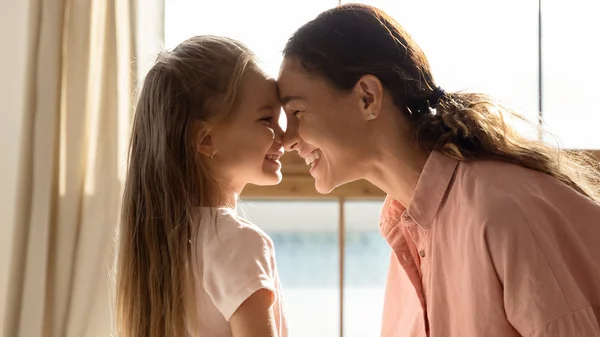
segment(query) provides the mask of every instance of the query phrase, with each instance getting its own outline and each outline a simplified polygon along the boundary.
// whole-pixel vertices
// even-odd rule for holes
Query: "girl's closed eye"
[[[272,125],[273,117],[271,116],[267,116],[257,120],[261,123],[265,125],[270,127]]]

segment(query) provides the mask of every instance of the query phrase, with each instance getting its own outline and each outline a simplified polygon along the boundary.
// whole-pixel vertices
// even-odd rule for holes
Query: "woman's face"
[[[314,178],[317,191],[324,194],[330,192],[337,186],[360,179],[365,178],[367,159],[371,150],[369,146],[373,128],[369,126],[372,106],[369,106],[369,98],[359,85],[349,92],[340,92],[322,77],[307,73],[301,67],[297,59],[287,56],[282,64],[278,81],[279,96],[288,119],[288,127],[283,141],[287,151],[296,150],[310,167],[310,173]]]

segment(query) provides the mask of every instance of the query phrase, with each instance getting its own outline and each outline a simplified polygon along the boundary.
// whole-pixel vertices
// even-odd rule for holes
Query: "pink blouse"
[[[380,230],[392,249],[386,289],[382,330],[382,337],[514,337],[519,336],[552,337],[600,337],[600,205],[548,175],[511,164],[495,161],[459,162],[435,151],[430,155],[418,183],[412,202],[407,209],[391,198],[387,198],[380,215]]]

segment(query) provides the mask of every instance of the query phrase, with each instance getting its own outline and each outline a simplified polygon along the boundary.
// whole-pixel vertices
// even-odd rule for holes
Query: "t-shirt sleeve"
[[[203,250],[204,265],[203,270],[203,283],[205,290],[214,304],[224,317],[228,321],[241,304],[252,294],[261,289],[269,289],[275,297],[276,290],[275,283],[275,260],[272,244],[266,235],[251,227],[240,226],[231,230],[220,231],[219,237]]]

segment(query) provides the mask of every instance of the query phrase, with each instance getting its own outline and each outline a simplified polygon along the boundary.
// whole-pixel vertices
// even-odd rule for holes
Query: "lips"
[[[272,152],[268,153],[265,155],[265,159],[277,161],[275,160],[278,160],[283,156],[284,152],[282,151],[275,151],[277,152]]]
[[[321,155],[322,154],[320,149],[316,149],[307,155],[303,156],[305,160],[306,165],[307,165],[312,168],[315,165],[316,161],[320,159]]]

